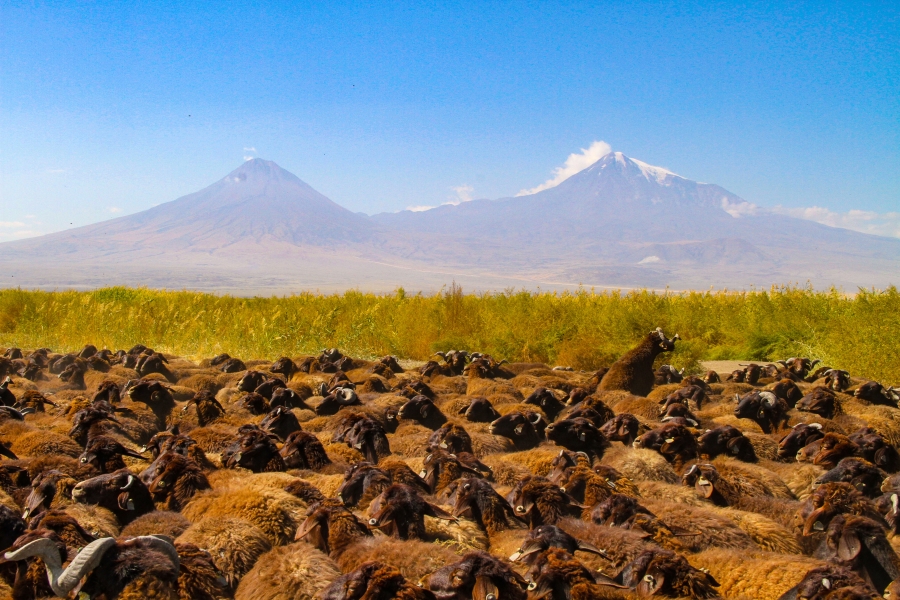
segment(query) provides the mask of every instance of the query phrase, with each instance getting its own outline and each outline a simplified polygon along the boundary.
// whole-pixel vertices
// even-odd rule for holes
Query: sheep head
[[[601,457],[610,444],[601,431],[588,419],[578,417],[566,419],[548,425],[545,431],[548,439],[553,441],[558,445],[573,451],[582,451],[591,456]]]
[[[316,408],[316,414],[322,416],[335,414],[341,409],[349,406],[362,405],[355,390],[348,387],[338,387],[329,393]]]
[[[461,426],[451,423],[447,423],[438,429],[429,437],[428,442],[430,447],[437,447],[445,451],[455,454],[465,452],[470,454],[474,452],[471,439],[467,431]]]
[[[824,435],[821,424],[817,423],[801,423],[794,426],[779,442],[779,449],[778,453],[779,457],[786,459],[796,456],[800,449],[815,441],[822,439]]]
[[[295,535],[295,540],[304,540],[326,554],[340,551],[350,544],[362,538],[371,536],[369,530],[338,500],[326,499],[310,506],[307,512],[307,518],[300,526]]]
[[[275,434],[279,439],[285,440],[291,433],[302,430],[299,422],[292,411],[282,406],[278,406],[269,412],[266,416],[260,423],[260,428],[265,431]]]
[[[106,552],[118,545],[126,546],[141,546],[152,549],[166,556],[171,561],[172,571],[176,579],[180,564],[178,554],[171,541],[163,536],[141,536],[120,542],[110,537],[98,539],[85,546],[72,560],[67,568],[63,569],[59,548],[52,540],[45,538],[34,540],[5,554],[5,558],[10,561],[17,561],[36,556],[43,560],[47,570],[49,584],[54,593],[61,597],[65,597],[78,585],[82,578],[89,574],[100,565]]]
[[[495,410],[490,401],[485,398],[477,397],[472,399],[468,405],[461,408],[457,413],[466,417],[466,419],[472,422],[490,422],[500,418],[501,415]]]
[[[530,565],[539,553],[550,548],[560,548],[573,555],[577,551],[583,551],[599,555],[606,559],[611,560],[606,552],[589,543],[578,540],[555,525],[542,525],[533,529],[529,532],[519,548],[508,559],[513,562],[520,561]]]
[[[508,566],[495,557],[481,551],[465,554],[460,561],[443,567],[428,576],[424,577],[420,583],[432,591],[439,600],[525,600],[526,581]]]
[[[713,465],[707,464],[700,465],[694,464],[682,477],[682,484],[688,486],[693,486],[698,494],[702,497],[711,500],[717,491],[716,486],[719,480],[719,474],[717,470]]]
[[[344,480],[337,490],[336,495],[346,506],[356,506],[365,495],[370,488],[377,489],[378,493],[391,484],[391,479],[385,472],[369,462],[361,462],[355,464],[345,472]]]
[[[426,427],[433,429],[437,429],[443,425],[447,421],[446,417],[434,403],[431,399],[423,395],[417,395],[401,406],[397,415],[399,419],[415,421]]]
[[[796,405],[797,410],[804,412],[810,412],[818,415],[824,418],[832,418],[835,414],[838,407],[838,403],[833,391],[827,388],[821,387],[817,387],[803,397]]]
[[[542,437],[536,428],[535,424],[541,417],[536,413],[526,414],[515,410],[491,422],[489,430],[491,434],[509,438],[515,444],[516,448],[521,450],[533,448],[540,444]]]
[[[112,473],[102,475],[79,482],[72,490],[72,499],[77,502],[87,504],[95,504],[112,511],[121,521],[128,522],[145,513],[155,509],[147,486],[137,477],[132,474],[125,468]]]
[[[821,446],[818,452],[813,458],[813,464],[821,466],[827,469],[834,467],[842,459],[856,454],[859,449],[857,445],[850,440],[847,436],[833,432],[829,432],[823,437]]]
[[[457,518],[423,499],[416,488],[403,484],[392,484],[373,500],[369,510],[369,526],[374,529],[379,529],[391,536],[403,539],[424,538],[424,516],[456,522]]]

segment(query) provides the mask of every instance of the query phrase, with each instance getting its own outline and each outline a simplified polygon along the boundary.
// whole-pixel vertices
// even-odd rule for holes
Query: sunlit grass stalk
[[[513,361],[538,361],[589,369],[610,363],[646,332],[660,325],[669,335],[677,331],[684,340],[668,361],[692,369],[702,359],[740,359],[769,360],[796,355],[812,356],[857,375],[900,384],[900,363],[895,357],[900,335],[900,294],[896,288],[845,295],[839,292],[786,287],[750,292],[630,293],[582,291],[573,293],[517,292],[465,294],[455,285],[435,295],[397,293],[381,295],[353,291],[330,295],[303,293],[287,297],[245,298],[198,293],[112,287],[89,292],[0,290],[0,345],[30,348],[45,346],[57,351],[73,351],[88,343],[115,349],[129,347],[139,342],[163,351],[192,357],[209,356],[222,352],[246,358],[273,358],[317,352],[325,347],[337,347],[356,356],[394,355],[424,361],[437,349],[460,348],[483,351]]]

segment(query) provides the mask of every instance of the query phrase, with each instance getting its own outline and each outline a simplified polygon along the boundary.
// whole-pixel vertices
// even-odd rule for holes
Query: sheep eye
[[[648,574],[643,577],[644,581],[645,581],[651,584],[654,583],[655,579],[652,575]]]
[[[533,591],[537,587],[535,581],[534,583],[533,581],[529,583],[527,588],[529,591]]]

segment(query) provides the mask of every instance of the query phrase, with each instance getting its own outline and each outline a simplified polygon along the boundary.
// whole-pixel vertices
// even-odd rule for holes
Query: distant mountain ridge
[[[697,182],[614,152],[552,188],[530,195],[494,200],[478,200],[416,212],[386,213],[368,217],[343,208],[273,162],[251,159],[207,188],[136,214],[41,237],[0,244],[0,261],[11,273],[7,286],[86,287],[119,283],[238,292],[286,292],[307,289],[335,290],[356,287],[381,291],[402,286],[413,289],[436,289],[454,279],[477,289],[516,287],[564,288],[580,284],[632,287],[744,287],[808,281],[817,286],[884,286],[896,282],[900,267],[900,240],[873,236],[788,217],[765,214],[743,216],[726,210],[745,201],[717,185]]]
[[[14,243],[9,246],[33,251],[48,248],[58,250],[68,245],[72,252],[85,253],[87,242],[96,250],[135,252],[144,249],[170,254],[185,250],[215,252],[243,242],[282,243],[293,245],[329,246],[366,239],[374,228],[370,220],[336,204],[291,173],[271,161],[253,159],[246,162],[223,178],[204,189],[138,213],[91,225]]]

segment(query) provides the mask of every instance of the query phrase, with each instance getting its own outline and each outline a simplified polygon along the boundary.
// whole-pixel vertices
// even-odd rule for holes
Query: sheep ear
[[[129,492],[126,491],[118,495],[117,502],[120,509],[125,510],[131,511],[135,509],[134,502],[131,500]]]
[[[744,442],[744,438],[733,438],[727,442],[726,445],[727,448],[731,454],[735,455],[739,454],[742,448]]]
[[[426,507],[425,514],[433,517],[438,519],[452,521],[458,521],[458,519],[446,511],[439,507],[435,505],[430,503],[426,503]]]
[[[472,600],[500,600],[499,590],[497,586],[493,583],[491,579],[485,576],[477,576],[474,584],[472,595]]]
[[[654,573],[646,573],[637,586],[636,590],[640,596],[652,596],[663,587],[665,579],[664,574],[655,569]]]
[[[327,536],[323,530],[322,526],[318,519],[307,518],[297,531],[294,539],[297,541],[305,539],[311,545],[323,552],[327,552],[329,550],[327,542]]]
[[[530,500],[524,500],[522,506],[524,510],[522,511],[521,515],[526,515],[530,512],[534,505],[534,502]]]
[[[543,598],[549,595],[551,595],[554,590],[553,582],[551,581],[542,580],[540,584],[533,581],[531,581],[527,587],[527,598]],[[562,584],[565,585],[563,592],[565,600],[571,600],[571,589],[568,585]]]
[[[533,554],[542,550],[542,547],[540,542],[536,540],[531,540],[529,541],[525,541],[522,545],[514,554],[509,557],[509,561],[516,561],[525,556]]]
[[[578,541],[577,549],[582,551],[591,553],[596,554],[605,558],[610,559],[609,555],[604,551],[591,544],[582,541]]]
[[[862,545],[860,539],[853,530],[845,529],[839,541],[837,552],[840,559],[844,561],[852,561],[858,556],[861,551]]]
[[[702,535],[702,533],[697,531],[691,531],[680,527],[674,526],[670,526],[669,528],[676,537],[690,537]]]
[[[603,586],[612,587],[620,589],[627,589],[627,586],[623,585],[615,579],[609,577],[599,572],[594,572],[593,575],[596,584]]]

